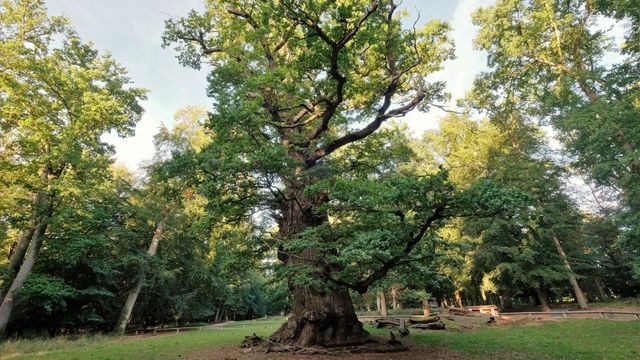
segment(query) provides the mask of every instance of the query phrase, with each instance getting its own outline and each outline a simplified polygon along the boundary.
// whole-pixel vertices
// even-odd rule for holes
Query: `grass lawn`
[[[144,337],[86,336],[73,341],[62,337],[54,339],[26,340],[8,341],[0,344],[0,359],[51,359],[70,360],[75,359],[82,360],[87,359],[102,360],[129,359],[133,360],[144,359],[175,359],[187,353],[206,347],[239,344],[244,337],[253,333],[266,336],[274,332],[285,318],[277,317],[251,321],[239,321],[224,326],[224,330],[212,329],[196,330],[174,334],[168,334]]]
[[[438,344],[480,358],[488,356],[495,358],[502,354],[518,354],[519,359],[640,359],[640,321],[613,321],[590,319],[577,319],[518,326],[486,327],[466,332],[440,332],[416,333],[411,340],[417,343]]]
[[[623,322],[602,320],[583,319],[561,321],[535,325],[492,327],[481,328],[471,331],[424,332],[414,331],[409,341],[418,344],[438,344],[480,358],[486,357],[499,358],[503,355],[515,356],[520,359],[640,359],[640,321]],[[255,332],[259,335],[267,335],[275,331],[282,318],[237,322],[220,330],[206,330],[144,338],[126,337],[94,336],[71,340],[61,338],[45,340],[25,340],[11,341],[0,344],[0,359],[174,359],[191,352],[208,347],[239,344],[243,337]],[[388,335],[388,330],[368,329],[375,334]]]

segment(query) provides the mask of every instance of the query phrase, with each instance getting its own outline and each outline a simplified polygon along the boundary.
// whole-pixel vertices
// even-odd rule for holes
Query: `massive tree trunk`
[[[114,329],[114,333],[121,335],[125,333],[128,324],[134,307],[140,292],[144,284],[146,277],[146,271],[143,267],[138,275],[135,287],[130,291],[120,314],[118,321]],[[153,235],[151,243],[148,249],[147,254],[152,257],[156,254],[159,242],[161,240],[165,227],[167,215],[164,215],[163,219],[158,223]]]
[[[0,306],[0,339],[4,338],[6,334],[6,329],[12,313],[15,303],[15,295],[23,286],[35,263],[42,243],[42,238],[48,224],[44,221],[41,221],[33,232],[24,260],[10,286]]]
[[[547,298],[546,294],[542,288],[536,287],[535,290],[536,294],[541,306],[543,312],[548,312],[550,311],[550,307]]]
[[[271,336],[270,340],[276,343],[300,347],[320,346],[329,347],[364,344],[369,341],[369,335],[363,328],[362,324],[357,318],[349,292],[346,287],[333,284],[319,287],[301,284],[295,281],[295,274],[291,274],[289,280],[289,288],[293,295],[294,302],[291,317]],[[296,239],[305,229],[321,225],[328,220],[327,215],[315,211],[316,206],[326,201],[326,195],[317,195],[312,198],[307,198],[304,193],[304,189],[291,187],[286,191],[293,200],[285,201],[282,205],[282,218],[279,224],[280,228],[280,235],[285,239]],[[321,253],[318,248],[310,247],[294,254],[288,253],[279,248],[278,257],[287,266],[306,266],[317,269],[317,279],[323,281],[322,275],[323,267],[329,265],[322,263]]]
[[[578,304],[581,309],[588,309],[588,303],[587,299],[579,285],[566,256],[566,255],[556,234],[553,231],[552,236],[553,242],[555,246],[558,253],[562,259],[565,268],[567,269],[568,273],[569,280],[573,288],[576,300]]]

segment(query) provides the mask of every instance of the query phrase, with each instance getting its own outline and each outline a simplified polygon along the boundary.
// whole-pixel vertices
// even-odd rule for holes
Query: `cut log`
[[[399,328],[400,326],[400,321],[396,319],[377,319],[375,320],[376,324],[376,328]]]
[[[436,315],[425,319],[409,319],[409,323],[412,324],[427,324],[436,322],[440,321],[440,317]]]
[[[438,321],[436,322],[424,324],[416,324],[412,326],[411,327],[411,328],[427,330],[445,330],[446,326],[445,325],[442,321]]]
[[[451,314],[461,316],[474,316],[474,312],[463,308],[450,308],[449,311]]]
[[[499,326],[509,324],[509,321],[505,319],[504,318],[491,316],[489,320],[487,321],[487,325],[492,326]]]

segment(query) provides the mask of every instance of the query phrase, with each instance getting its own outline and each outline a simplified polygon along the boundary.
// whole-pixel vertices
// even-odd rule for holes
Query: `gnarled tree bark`
[[[291,317],[271,336],[270,340],[275,343],[300,347],[320,346],[329,347],[357,345],[364,344],[370,340],[369,335],[363,328],[362,324],[357,318],[348,289],[344,286],[332,285],[332,288],[318,288],[314,286],[296,284],[294,280],[295,274],[291,274],[289,281],[289,288],[293,295],[294,302]],[[282,210],[283,217],[280,224],[280,234],[286,239],[293,239],[300,235],[305,229],[321,225],[328,220],[327,214],[320,214],[315,211],[316,206],[327,200],[322,195],[311,198],[305,197],[303,189],[294,187],[286,192],[292,196],[290,200],[284,202]],[[301,265],[317,268],[317,276],[321,278],[322,268],[319,249],[309,247],[296,254],[289,253],[279,250],[278,258],[286,265]]]

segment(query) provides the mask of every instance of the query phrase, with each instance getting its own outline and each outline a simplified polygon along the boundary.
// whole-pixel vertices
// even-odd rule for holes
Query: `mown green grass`
[[[640,359],[640,321],[613,321],[589,319],[574,319],[540,324],[516,326],[484,327],[473,331],[463,332],[414,332],[411,341],[417,343],[436,344],[480,358],[486,357],[501,358],[501,353],[506,357],[516,355],[518,359]]]
[[[128,337],[118,337],[101,335],[82,337],[76,340],[63,337],[52,339],[30,339],[7,341],[0,344],[0,359],[45,359],[58,360],[89,359],[104,360],[129,359],[133,360],[144,359],[175,359],[185,354],[207,347],[239,344],[245,336],[254,333],[263,336],[273,333],[285,319],[278,317],[251,321],[233,322],[225,326],[223,330],[213,329],[195,330],[174,334],[142,338]]]
[[[478,358],[559,359],[640,359],[640,321],[624,322],[588,319],[575,320],[569,320],[533,325],[511,326],[479,328],[471,331],[420,332],[415,330],[407,341],[418,344],[440,345]],[[214,346],[233,345],[239,344],[245,336],[254,332],[260,335],[268,335],[275,331],[281,318],[255,321],[236,322],[222,330],[202,330],[140,339],[128,337],[94,336],[71,340],[63,338],[44,340],[25,340],[11,341],[0,344],[0,359],[133,359],[175,359],[197,350]],[[389,330],[368,328],[373,333],[387,337]]]

